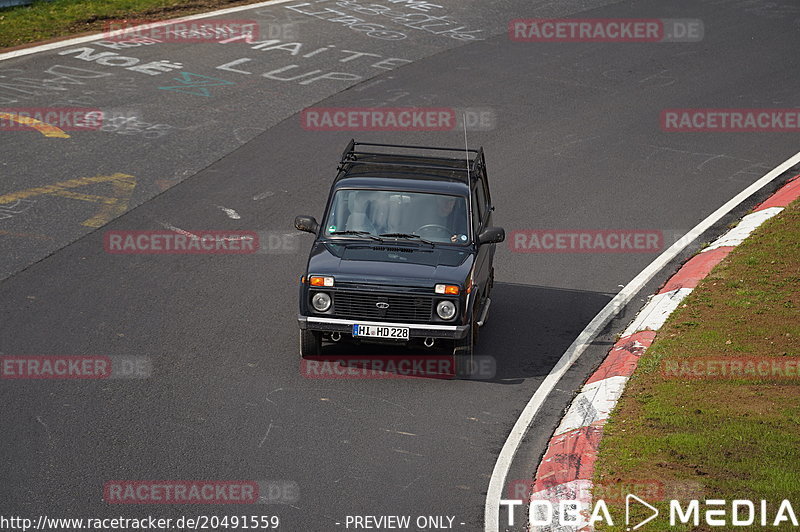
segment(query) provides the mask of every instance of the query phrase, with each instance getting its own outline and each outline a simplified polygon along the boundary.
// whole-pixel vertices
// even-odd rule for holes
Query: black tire
[[[302,358],[318,356],[322,355],[322,342],[321,333],[315,331],[311,331],[304,329],[300,329],[300,353]]]
[[[470,378],[474,371],[474,359],[475,349],[478,338],[478,327],[476,321],[473,316],[471,324],[470,330],[466,337],[455,341],[454,349],[453,353],[457,378]]]

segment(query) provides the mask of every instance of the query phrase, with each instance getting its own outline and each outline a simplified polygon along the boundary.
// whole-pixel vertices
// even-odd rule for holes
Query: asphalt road
[[[308,49],[329,45],[412,61],[390,70],[314,57],[303,68],[348,72],[361,79],[303,84],[271,80],[257,75],[297,60],[242,43],[143,48],[125,54],[149,61],[163,59],[191,65],[192,72],[236,83],[208,87],[210,96],[161,89],[165,81],[81,60],[57,50],[0,63],[0,76],[34,78],[55,64],[94,71],[98,85],[69,85],[23,98],[0,82],[2,106],[80,105],[134,110],[143,122],[170,125],[163,136],[82,131],[67,139],[47,138],[34,131],[2,135],[2,195],[83,177],[128,174],[137,182],[123,213],[98,230],[81,224],[97,214],[98,202],[45,194],[0,222],[3,280],[0,284],[0,355],[101,355],[148,358],[153,363],[150,378],[97,381],[2,381],[0,421],[0,514],[84,517],[208,514],[242,514],[240,507],[113,505],[103,502],[103,484],[114,479],[231,479],[291,481],[300,488],[293,503],[247,507],[246,515],[280,515],[285,530],[337,530],[347,515],[448,515],[458,530],[482,530],[485,493],[496,457],[518,414],[564,350],[611,296],[655,257],[653,253],[597,254],[526,254],[501,246],[496,257],[497,283],[490,317],[477,352],[497,359],[497,375],[488,381],[398,380],[311,380],[300,375],[297,349],[296,286],[311,238],[300,234],[281,252],[251,255],[114,255],[103,252],[105,230],[252,230],[291,234],[295,214],[320,216],[339,154],[349,139],[460,146],[462,131],[393,133],[308,131],[296,113],[305,107],[415,106],[489,110],[492,125],[469,131],[469,145],[485,147],[497,222],[509,232],[525,228],[662,230],[667,245],[753,181],[798,151],[796,133],[663,133],[658,124],[662,108],[797,107],[799,8],[790,2],[660,1],[614,3],[587,10],[580,4],[447,2],[446,12],[464,26],[481,30],[480,39],[466,42],[412,29],[403,41],[382,41],[279,5],[235,16],[283,22],[289,14]],[[703,20],[706,36],[698,43],[514,43],[505,32],[508,19],[568,15],[585,17],[690,18]],[[560,386],[545,415],[536,420],[513,471],[520,479],[530,475],[561,410],[613,334],[611,328]],[[78,191],[98,195],[122,195],[105,182]],[[217,69],[219,65],[250,57],[236,67],[253,75]]]
[[[152,44],[139,44],[107,38],[0,62],[0,106],[6,109],[78,108],[103,110],[105,118],[100,130],[67,131],[71,138],[50,138],[30,129],[3,135],[1,172],[4,195],[67,182],[75,179],[126,175],[134,187],[115,191],[112,180],[91,182],[68,189],[73,193],[116,199],[111,210],[123,212],[141,204],[210,165],[282,121],[297,118],[295,113],[353,85],[392,80],[394,70],[410,62],[503,32],[510,14],[522,8],[487,5],[478,1],[441,3],[431,13],[396,7],[392,12],[409,16],[447,17],[435,28],[393,26],[388,16],[377,17],[371,24],[388,28],[372,37],[324,18],[324,13],[297,2],[283,1],[277,4],[219,16],[218,23],[255,21],[260,29],[250,44],[241,39],[189,43],[174,39]],[[101,210],[103,200],[38,194],[23,199],[2,198],[0,278],[5,277],[50,254],[120,214]],[[565,16],[582,8],[580,0],[567,0],[552,8],[546,1],[524,9],[531,16]],[[394,92],[381,93],[369,105],[411,105],[409,97],[421,98],[424,94],[406,95],[396,87]],[[258,193],[272,192],[272,166],[248,169],[246,173],[265,180]],[[357,15],[351,6],[341,13]]]

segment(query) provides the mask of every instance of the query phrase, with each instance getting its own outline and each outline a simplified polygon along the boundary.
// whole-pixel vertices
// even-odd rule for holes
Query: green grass
[[[783,499],[791,500],[800,513],[800,377],[777,379],[701,379],[681,380],[663,375],[664,364],[747,357],[800,361],[800,201],[796,201],[778,216],[768,221],[715,268],[673,314],[645,354],[604,430],[593,482],[599,485],[654,480],[665,484],[664,501],[651,501],[662,514],[644,530],[667,529],[668,499],[765,499],[774,510]],[[616,525],[602,529],[624,530],[624,503],[614,502],[608,504]],[[704,525],[699,528],[672,528],[668,530],[721,530]],[[644,519],[647,510],[634,515]]]
[[[216,8],[249,3],[242,0],[55,0],[51,2],[39,1],[27,6],[20,6],[0,9],[0,49],[91,31],[102,31],[108,21],[130,18],[135,19],[157,20],[191,14]]]

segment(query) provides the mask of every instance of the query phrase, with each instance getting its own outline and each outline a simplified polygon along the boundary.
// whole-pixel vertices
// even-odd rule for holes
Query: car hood
[[[337,282],[407,286],[430,287],[437,283],[463,284],[472,267],[473,257],[469,248],[456,248],[452,246],[432,246],[391,242],[381,243],[377,242],[371,243],[360,242],[342,243],[317,242],[312,249],[308,267],[308,275],[333,275]]]

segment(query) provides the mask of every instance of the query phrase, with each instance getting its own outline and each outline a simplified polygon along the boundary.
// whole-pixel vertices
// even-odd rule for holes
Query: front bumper
[[[410,338],[461,339],[467,336],[470,325],[450,325],[386,322],[332,318],[320,316],[305,316],[299,315],[298,320],[301,329],[326,332],[335,332],[351,334],[353,325],[357,324],[390,327],[408,327]]]

